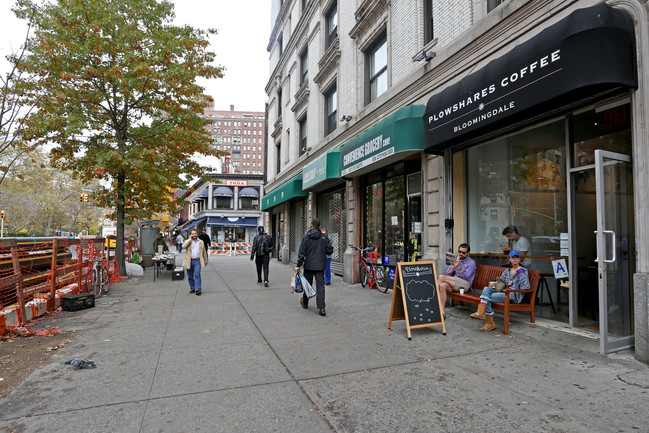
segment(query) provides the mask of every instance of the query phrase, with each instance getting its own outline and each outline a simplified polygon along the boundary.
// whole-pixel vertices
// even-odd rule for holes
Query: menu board
[[[402,262],[397,264],[397,275],[393,293],[389,325],[387,329],[391,330],[392,321],[405,320],[409,339],[411,339],[411,329],[442,325],[443,335],[447,335],[442,315],[438,289],[436,283],[436,272],[434,262]]]

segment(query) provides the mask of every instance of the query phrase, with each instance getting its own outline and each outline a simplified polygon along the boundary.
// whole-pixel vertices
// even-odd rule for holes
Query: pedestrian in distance
[[[331,262],[331,254],[327,254],[327,260],[325,272],[324,276],[325,280],[325,285],[330,285],[331,283],[331,268],[330,270]],[[326,236],[330,246],[332,245],[331,237],[330,239],[328,236],[328,231],[326,228],[322,228],[322,233]]]
[[[202,229],[202,231],[200,235],[199,234],[199,239],[201,239],[204,243],[206,251],[209,252],[211,244],[211,239],[209,235],[207,234],[206,229]]]
[[[183,262],[183,266],[187,271],[190,289],[189,294],[202,295],[201,266],[206,266],[208,262],[208,256],[203,241],[198,238],[198,233],[196,229],[192,229],[190,232],[190,238],[184,241],[182,246],[186,251]]]
[[[183,236],[179,233],[175,240],[176,242],[177,251],[178,253],[182,252],[182,245],[185,240]]]
[[[264,230],[264,226],[258,226],[258,233],[253,240],[252,252],[250,259],[251,261],[255,260],[257,275],[257,283],[258,285],[262,284],[262,268],[264,277],[263,282],[265,287],[269,287],[269,268],[270,254],[272,251],[272,239]]]
[[[327,237],[320,231],[320,219],[314,218],[311,222],[309,231],[303,236],[300,244],[297,265],[294,272],[299,272],[300,268],[304,267],[304,277],[312,286],[314,277],[316,282],[316,306],[321,316],[326,316],[325,306],[325,284],[324,273],[327,262],[326,257],[333,253],[333,249]],[[303,308],[308,308],[308,298],[304,292],[300,302]]]
[[[155,238],[154,241],[153,245],[154,253],[155,254],[159,252],[159,247],[162,247],[162,252],[168,252],[169,248],[166,241],[163,236],[162,233],[158,233]]]

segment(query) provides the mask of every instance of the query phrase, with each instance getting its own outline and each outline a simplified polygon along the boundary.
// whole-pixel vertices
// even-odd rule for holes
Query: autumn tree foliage
[[[222,68],[213,64],[216,55],[209,50],[208,36],[217,32],[173,25],[173,4],[165,0],[60,0],[54,1],[18,0],[14,11],[19,17],[32,19],[33,36],[28,41],[28,55],[23,67],[33,78],[29,94],[38,102],[37,109],[28,120],[26,138],[37,142],[55,145],[51,152],[53,166],[70,170],[81,180],[100,179],[104,187],[93,196],[97,203],[114,209],[117,222],[117,252],[121,274],[125,273],[123,243],[124,223],[178,207],[167,191],[176,187],[187,188],[187,182],[202,175],[204,170],[197,162],[197,155],[222,156],[213,146],[202,113],[210,100],[196,79],[222,77]]]

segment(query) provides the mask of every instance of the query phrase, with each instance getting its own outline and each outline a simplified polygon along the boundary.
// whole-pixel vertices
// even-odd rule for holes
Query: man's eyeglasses
[[[468,254],[468,251],[466,251],[458,250],[458,253],[461,254],[465,255]]]

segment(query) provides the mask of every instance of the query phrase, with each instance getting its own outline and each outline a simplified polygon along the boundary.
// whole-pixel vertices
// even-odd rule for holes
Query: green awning
[[[319,157],[312,162],[306,165],[303,170],[302,190],[308,190],[316,186],[325,186],[333,180],[336,182],[340,181],[341,173],[341,156],[342,148],[335,148],[327,151],[327,153]]]
[[[422,122],[422,117],[425,111],[425,105],[410,105],[401,108],[391,115],[387,117],[346,143],[342,148],[342,176],[357,176],[397,161],[424,149],[424,128]]]
[[[288,200],[298,197],[303,197],[308,195],[308,192],[303,191],[302,186],[302,174],[299,174],[286,182],[280,186],[265,194],[262,199],[262,210],[267,210]]]

